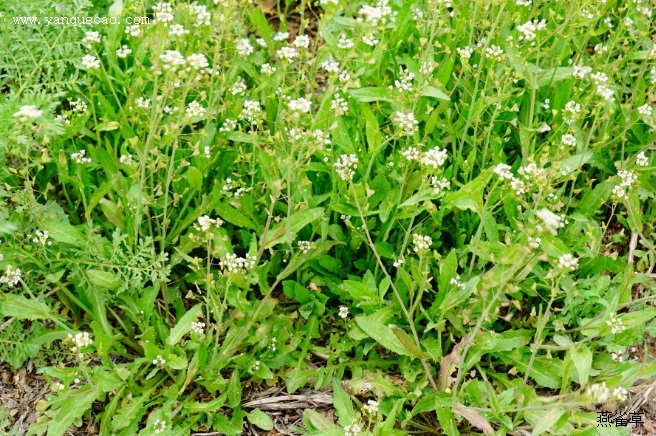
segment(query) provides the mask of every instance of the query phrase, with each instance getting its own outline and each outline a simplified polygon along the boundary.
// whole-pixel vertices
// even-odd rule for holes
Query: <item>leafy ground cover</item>
[[[71,434],[132,435],[248,434],[373,435],[438,434],[597,435],[655,434],[651,419],[656,371],[655,240],[656,49],[653,0],[584,0],[580,1],[476,0],[265,2],[260,4],[233,0],[159,2],[120,0],[109,2],[31,0],[0,3],[0,159],[0,317],[0,358],[4,393],[0,398],[0,429],[8,434],[53,435]],[[103,17],[123,24],[55,25],[17,23],[13,17]],[[598,428],[601,412],[613,415],[608,427]],[[127,17],[147,17],[147,23],[127,24]],[[642,416],[642,423],[619,424],[630,416]]]

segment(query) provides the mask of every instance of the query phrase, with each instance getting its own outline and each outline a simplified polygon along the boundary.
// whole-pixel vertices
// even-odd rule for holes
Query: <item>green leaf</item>
[[[50,237],[57,242],[79,246],[83,245],[84,240],[80,231],[69,223],[64,221],[52,219],[44,222],[43,226],[50,231]]]
[[[354,301],[371,300],[378,300],[378,296],[373,292],[363,283],[352,280],[346,280],[339,285],[339,288],[342,289],[348,293]]]
[[[167,344],[172,346],[177,344],[182,339],[184,335],[191,331],[191,325],[197,318],[201,313],[201,305],[199,304],[190,309],[188,312],[186,312],[171,331],[167,340]]]
[[[187,181],[192,189],[197,190],[201,190],[203,181],[203,176],[202,172],[195,167],[191,166],[187,170],[186,175]]]
[[[323,216],[325,210],[322,206],[317,208],[309,209],[292,215],[289,220],[285,219],[280,222],[276,228],[271,230],[268,241],[264,244],[264,248],[268,249],[278,244],[287,242],[293,240],[293,236],[304,227]]]
[[[312,429],[317,430],[332,429],[337,427],[336,425],[317,412],[311,409],[305,409],[303,416],[303,423]]]
[[[537,423],[533,429],[532,436],[538,436],[550,430],[553,426],[562,416],[565,412],[565,409],[561,407],[557,407],[549,410],[530,413],[535,416]],[[528,417],[529,414],[527,414],[527,420],[533,421],[533,419]]]
[[[123,279],[121,279],[119,274],[112,272],[91,269],[86,271],[86,274],[91,284],[104,288],[111,289],[115,289],[123,284]]]
[[[572,360],[574,364],[579,375],[579,384],[582,386],[586,386],[590,372],[592,364],[592,358],[593,356],[591,350],[585,345],[580,344],[575,346],[570,349]]]
[[[549,69],[545,70],[541,70],[538,76],[537,80],[537,84],[539,88],[540,88],[546,85],[552,85],[557,82],[564,80],[571,77],[574,70],[574,67],[556,67]]]
[[[270,417],[265,413],[259,409],[255,409],[249,414],[247,414],[247,418],[250,423],[254,425],[263,430],[268,431],[273,430],[274,425]]]
[[[353,419],[357,418],[351,398],[341,386],[338,379],[334,378],[332,383],[333,391],[333,403],[339,423],[343,426],[350,425]]]
[[[64,434],[68,428],[88,410],[96,399],[100,396],[101,392],[98,390],[92,390],[84,387],[79,389],[71,391],[66,394],[66,398],[48,426],[47,436],[60,436]]]
[[[5,294],[3,299],[0,300],[0,314],[6,317],[13,317],[17,319],[37,320],[42,319],[48,319],[51,317],[49,313],[49,307],[43,303],[33,299],[28,299],[20,295]]]
[[[413,356],[411,352],[406,348],[393,332],[391,328],[376,320],[370,316],[356,316],[355,320],[359,327],[372,338],[385,348],[400,355]]]
[[[389,327],[402,344],[407,349],[416,357],[420,359],[424,359],[423,353],[421,350],[405,331],[401,329],[394,325],[390,325]]]
[[[252,230],[259,231],[258,226],[241,212],[226,202],[220,202],[222,203],[217,203],[214,207],[215,210],[221,218],[230,223],[240,227],[248,228]]]
[[[389,90],[383,87],[372,87],[370,88],[352,89],[348,91],[351,96],[357,101],[362,102],[385,101],[391,102],[392,101]]]
[[[441,90],[437,88],[430,86],[428,86],[426,90],[422,95],[423,96],[432,97],[447,101],[450,101],[450,97]]]
[[[448,436],[458,436],[460,435],[455,418],[453,413],[450,409],[443,407],[439,407],[435,409],[436,411],[438,420],[442,428],[440,429]]]

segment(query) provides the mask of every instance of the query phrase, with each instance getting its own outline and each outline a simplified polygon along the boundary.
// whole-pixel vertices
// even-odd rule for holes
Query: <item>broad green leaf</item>
[[[259,409],[254,409],[251,413],[247,414],[247,418],[250,423],[254,425],[263,430],[268,431],[273,430],[274,426],[273,422],[269,416],[265,413]]]
[[[313,430],[317,430],[332,429],[337,427],[336,425],[317,412],[311,409],[305,409],[303,416],[303,423]]]
[[[309,224],[322,217],[325,210],[322,206],[317,208],[309,209],[293,214],[288,220],[286,219],[282,220],[276,228],[269,231],[268,241],[264,244],[264,248],[268,249],[278,244],[287,242],[293,240],[294,235],[304,227]]]
[[[191,331],[191,325],[197,318],[201,313],[201,305],[199,304],[190,309],[188,312],[186,312],[171,331],[167,340],[167,345],[176,345],[182,339],[184,335]]]
[[[414,356],[420,359],[424,359],[424,355],[420,348],[416,344],[405,331],[401,329],[394,325],[390,325],[389,327],[405,348],[411,352]]]
[[[561,417],[565,413],[565,409],[561,407],[557,407],[547,410],[534,411],[529,415],[533,415],[530,419],[527,413],[527,418],[534,422],[537,422],[531,434],[534,436],[538,436],[550,430],[553,426]]]
[[[448,436],[458,436],[460,435],[455,418],[453,412],[449,409],[445,407],[439,407],[435,409],[437,416],[439,422],[441,426],[441,430]]]
[[[252,230],[259,231],[258,226],[241,212],[226,202],[223,202],[215,204],[214,208],[219,216],[224,220],[236,226],[248,228]]]
[[[573,361],[577,371],[579,375],[579,384],[586,387],[592,364],[592,360],[593,356],[591,350],[585,345],[580,344],[575,346],[570,349],[572,361]]]
[[[432,97],[447,101],[450,101],[450,97],[441,90],[437,88],[430,86],[429,85],[422,95],[423,96]]]
[[[48,319],[51,317],[49,313],[50,309],[45,303],[19,295],[8,294],[0,295],[0,314],[6,317],[13,317],[17,319],[37,320],[42,319]]]
[[[66,394],[66,399],[54,416],[48,427],[47,436],[60,436],[64,434],[68,428],[88,410],[96,399],[101,395],[100,390],[94,389],[86,389],[84,387],[73,391]]]
[[[557,82],[564,80],[571,77],[574,70],[574,67],[557,67],[545,70],[541,70],[538,75],[537,82],[538,87],[540,88],[546,85],[553,85]]]
[[[192,189],[196,190],[200,190],[202,187],[203,179],[203,175],[201,171],[195,167],[191,166],[187,170],[186,175],[187,181]]]
[[[119,274],[113,272],[97,270],[93,269],[90,269],[85,272],[91,284],[104,288],[111,289],[115,289],[123,284],[123,279],[121,279]]]
[[[385,101],[392,101],[389,90],[383,87],[373,87],[369,88],[352,89],[348,91],[351,96],[357,101],[362,102]]]
[[[50,233],[50,237],[54,240],[58,242],[79,246],[82,246],[84,240],[80,231],[69,223],[59,220],[53,220],[44,221],[43,225]]]
[[[357,417],[351,398],[341,386],[338,379],[334,378],[332,383],[333,391],[333,403],[339,423],[343,426],[350,425],[353,419]]]
[[[355,320],[358,326],[372,338],[385,348],[400,355],[413,356],[411,352],[403,345],[393,332],[391,328],[376,320],[370,316],[356,316]]]

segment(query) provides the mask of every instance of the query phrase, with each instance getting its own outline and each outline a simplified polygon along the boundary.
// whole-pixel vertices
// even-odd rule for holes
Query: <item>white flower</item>
[[[167,27],[168,23],[174,19],[174,14],[172,5],[170,3],[158,2],[153,8],[155,18],[154,23],[162,22]]]
[[[49,232],[47,231],[36,230],[35,234],[37,235],[32,239],[34,243],[39,243],[42,245],[52,245],[52,241],[48,241],[49,236]]]
[[[413,135],[418,129],[418,121],[415,119],[414,114],[410,113],[406,114],[398,110],[395,114],[395,121],[398,127],[402,129],[405,135]]]
[[[368,400],[368,402],[363,408],[366,412],[373,415],[378,413],[378,410],[379,402],[378,402],[374,400]]]
[[[312,105],[311,101],[302,97],[297,99],[289,101],[289,109],[293,116],[297,117],[302,113],[309,113],[311,109]]]
[[[303,48],[307,49],[309,46],[310,41],[308,36],[306,35],[299,35],[294,41],[293,43],[296,48]]]
[[[276,70],[276,68],[271,66],[269,63],[266,63],[261,66],[261,73],[268,76],[272,75]]]
[[[76,152],[71,154],[71,158],[77,163],[80,164],[91,163],[91,158],[85,157],[86,153],[86,150],[82,150],[78,152]]]
[[[160,355],[157,355],[155,360],[152,361],[153,365],[160,366],[160,367],[164,366],[166,362],[164,358]]]
[[[308,253],[311,248],[311,242],[309,241],[298,241],[298,244],[300,249],[304,254]]]
[[[653,110],[653,109],[649,104],[645,104],[637,108],[639,114],[646,117],[651,117]]]
[[[80,332],[74,335],[69,333],[67,337],[72,343],[71,350],[72,352],[76,353],[80,350],[84,348],[93,344],[93,341],[90,336],[88,332]]]
[[[520,34],[519,41],[533,41],[536,37],[536,31],[546,28],[546,21],[544,20],[539,21],[535,20],[529,21],[517,27]]]
[[[199,336],[204,334],[204,329],[206,325],[204,322],[192,322],[191,326],[191,330],[193,334],[199,335]]]
[[[557,233],[557,229],[565,226],[568,222],[563,216],[559,216],[555,214],[547,209],[542,209],[536,212],[536,216],[541,219],[543,223],[547,228],[547,230],[555,236]],[[541,230],[541,227],[538,229]]]
[[[77,100],[71,102],[70,104],[71,108],[74,113],[83,113],[87,111],[87,105],[85,102],[78,98]]]
[[[127,58],[128,55],[132,53],[132,50],[128,48],[128,46],[127,45],[123,45],[122,47],[116,50],[116,55],[120,58]]]
[[[458,275],[454,278],[450,279],[450,284],[460,289],[465,289],[465,284],[461,282],[460,276]]]
[[[246,272],[254,267],[256,258],[255,256],[246,255],[245,258],[238,257],[235,254],[227,253],[225,259],[220,261],[220,266],[229,273]]]
[[[349,71],[347,70],[349,69],[345,69],[339,74],[338,78],[340,82],[341,83],[345,83],[351,79],[351,76]]]
[[[369,25],[376,26],[380,23],[385,24],[388,22],[394,22],[398,12],[394,12],[389,5],[389,0],[378,0],[375,7],[367,5],[362,6],[358,12],[360,16],[356,21],[362,22],[364,18]]]
[[[609,321],[608,319],[606,322],[607,326],[611,327],[611,332],[612,334],[616,334],[621,333],[621,332],[626,330],[626,326],[624,325],[623,321],[615,316],[615,313],[610,313]]]
[[[325,61],[321,64],[321,68],[325,70],[327,72],[338,73],[340,70],[340,64],[331,57],[331,58]]]
[[[252,123],[256,121],[262,114],[262,110],[259,102],[255,101],[247,100],[244,102],[244,106],[240,115],[240,118],[245,119]]]
[[[508,165],[503,163],[499,163],[494,167],[493,172],[503,179],[512,180],[514,177],[512,173],[510,171],[511,167]]]
[[[19,121],[24,122],[30,121],[43,115],[43,111],[38,109],[36,106],[29,105],[25,105],[20,107],[19,111],[14,113],[12,116],[19,119]]]
[[[431,237],[426,235],[427,236],[423,236],[418,234],[413,234],[413,244],[415,245],[414,250],[414,251],[418,253],[421,249],[422,250],[428,249],[433,242]]]
[[[125,33],[129,35],[127,36],[132,36],[137,37],[142,35],[142,30],[140,24],[133,24],[135,25],[130,25],[126,26],[125,31]]]
[[[578,268],[578,258],[576,258],[570,254],[564,254],[559,257],[558,266],[559,269],[565,271],[572,271]]]
[[[353,40],[346,37],[346,35],[342,34],[341,33],[337,46],[341,49],[349,49],[353,47],[354,47],[354,42]]]
[[[576,146],[577,142],[576,138],[571,134],[566,134],[561,137],[561,139],[564,145],[566,145],[570,147],[572,147]]]
[[[230,93],[233,95],[239,95],[243,94],[246,90],[247,88],[243,78],[240,77],[232,86],[230,89]]]
[[[127,154],[125,155],[121,155],[119,162],[126,165],[131,166],[133,162],[133,157],[131,154]]]
[[[139,97],[136,101],[137,106],[140,108],[146,109],[150,108],[150,103],[151,103],[150,99],[146,99],[143,97]]]
[[[539,248],[539,247],[541,243],[541,238],[537,237],[536,238],[530,237],[528,237],[528,244],[533,248]]]
[[[619,351],[616,353],[614,352],[610,354],[613,362],[621,363],[625,361],[625,356],[623,351]]]
[[[581,112],[581,105],[574,101],[570,101],[565,105],[563,117],[564,121],[569,124],[573,124],[576,120],[576,116]],[[567,114],[569,115],[565,115],[565,111]]]
[[[423,62],[420,68],[419,73],[424,76],[427,76],[432,74],[435,68],[432,61],[425,61],[427,62]]]
[[[352,179],[355,173],[355,170],[358,166],[358,157],[354,154],[349,155],[343,154],[337,159],[334,165],[337,173],[341,179],[346,181]]]
[[[400,71],[401,80],[395,80],[394,85],[399,91],[404,92],[402,91],[411,92],[413,89],[412,82],[415,76],[407,69],[401,67]],[[388,87],[393,90],[392,86]]]
[[[274,35],[272,39],[275,41],[284,41],[288,40],[289,36],[289,32],[279,32],[275,35]]]
[[[98,60],[95,56],[91,55],[85,55],[82,59],[82,66],[86,68],[87,69],[98,69],[100,66],[100,60]]]
[[[359,436],[362,431],[362,427],[358,424],[356,419],[354,418],[351,424],[344,427],[345,432],[345,436]]]
[[[649,158],[646,156],[645,152],[641,152],[636,155],[636,165],[641,166],[648,166],[649,162]]]
[[[276,53],[278,57],[287,62],[291,62],[295,59],[298,58],[299,54],[297,50],[293,47],[285,46],[278,50],[277,51]]]
[[[430,183],[433,188],[433,195],[437,195],[445,189],[448,189],[450,186],[450,182],[445,178],[441,178],[440,180],[437,176],[432,176],[430,180]]]
[[[380,40],[375,37],[373,33],[370,32],[362,37],[362,41],[366,44],[373,47],[377,45],[380,41]]]
[[[217,225],[217,221],[216,219],[212,219],[207,215],[203,215],[198,218],[198,226],[195,226],[196,230],[204,232],[208,231],[213,225]]]
[[[628,195],[627,191],[634,185],[637,180],[637,176],[634,171],[630,170],[619,170],[617,175],[621,178],[621,183],[615,186],[612,193],[615,196],[620,199],[627,199]]]
[[[250,43],[248,39],[244,38],[243,39],[239,39],[236,44],[236,49],[238,53],[241,57],[244,57],[249,55],[253,53],[254,49],[252,45]]]
[[[467,46],[462,49],[460,48],[456,48],[456,50],[458,54],[461,58],[461,60],[469,60],[473,54],[474,50],[471,46]]]
[[[154,434],[158,434],[163,433],[166,431],[167,423],[163,420],[158,419],[154,422],[153,426],[153,430]],[[160,357],[162,356],[157,356]]]
[[[420,163],[425,166],[431,166],[436,169],[442,166],[446,160],[448,156],[447,151],[438,147],[436,147],[423,153],[420,160]]]
[[[186,109],[186,115],[190,118],[200,117],[204,115],[206,113],[206,109],[201,106],[198,102],[194,100],[190,103],[189,104]]]
[[[237,120],[227,118],[224,122],[223,126],[219,129],[219,132],[230,132],[234,131],[237,125]]]
[[[499,46],[495,45],[491,45],[485,49],[485,53],[488,58],[494,59],[498,61],[502,61],[503,57],[503,51]]]
[[[340,306],[338,315],[342,318],[347,318],[349,314],[349,310],[348,307],[344,306]]]
[[[402,156],[406,158],[409,161],[418,160],[420,153],[418,149],[414,147],[409,147],[409,148],[401,152]]]
[[[573,69],[572,75],[577,78],[580,79],[584,79],[592,70],[592,68],[583,66],[574,66]]]
[[[596,404],[606,402],[609,398],[610,392],[604,381],[600,384],[594,384],[587,388],[586,394],[592,401],[592,402]]]
[[[192,54],[187,57],[187,61],[190,67],[196,70],[205,69],[209,67],[209,62],[204,54]]]
[[[174,36],[184,36],[184,35],[189,33],[189,30],[185,29],[183,25],[177,24],[172,24],[169,29],[169,35]]]
[[[260,368],[260,361],[255,361],[253,365],[253,371],[258,371]]]
[[[11,265],[8,265],[6,269],[5,273],[0,279],[0,283],[6,283],[9,287],[13,287],[20,281],[22,277],[22,273],[19,268],[15,268]]]
[[[186,61],[182,54],[177,51],[173,50],[166,50],[164,54],[160,55],[160,58],[164,64],[163,69],[167,71],[175,72],[178,68],[185,65]]]
[[[204,26],[208,26],[212,23],[210,22],[211,18],[211,14],[207,11],[207,7],[203,5],[190,5],[189,8],[191,14],[195,16],[195,26],[197,27]]]
[[[331,104],[331,109],[338,115],[342,115],[348,113],[348,104],[346,100],[342,96],[338,94],[334,94]]]
[[[67,114],[63,113],[64,114],[57,115],[55,116],[55,120],[65,125],[70,125],[70,121],[68,118]]]
[[[627,400],[628,396],[628,391],[622,387],[620,386],[616,388],[615,388],[612,393],[612,397],[618,401],[622,402]]]
[[[88,45],[86,46],[91,47],[91,43],[100,43],[101,41],[101,37],[99,33],[100,32],[92,31],[87,31],[85,34],[85,38],[82,40]]]

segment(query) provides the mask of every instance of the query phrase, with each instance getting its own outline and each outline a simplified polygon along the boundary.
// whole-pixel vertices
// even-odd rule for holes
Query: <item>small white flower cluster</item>
[[[450,182],[445,178],[439,178],[436,176],[432,176],[430,180],[431,187],[433,188],[433,194],[436,195],[440,194],[443,190],[448,189],[450,186]]]
[[[80,332],[74,335],[69,333],[67,337],[72,343],[71,350],[72,352],[76,353],[80,350],[93,344],[93,341],[91,337],[88,332]]]
[[[299,117],[303,113],[309,113],[311,109],[312,105],[311,101],[303,97],[291,100],[290,100],[288,104],[291,113],[293,117]]]
[[[67,115],[68,114],[63,113],[59,115],[57,115],[55,116],[55,120],[63,124],[64,125],[70,125],[70,120]]]
[[[420,154],[419,150],[415,147],[409,147],[401,152],[401,155],[407,159],[409,161],[418,160]]]
[[[235,254],[227,253],[225,259],[220,261],[220,266],[228,272],[230,273],[245,272],[251,269],[255,266],[256,257],[248,255],[244,258],[239,257]]]
[[[90,55],[84,55],[82,59],[82,66],[87,69],[96,69],[100,68],[100,60],[95,57],[96,56]]]
[[[564,145],[560,147],[563,148],[565,147],[563,146],[574,147],[577,145],[577,141],[574,135],[570,134],[566,134],[562,135],[561,140]]]
[[[209,230],[213,226],[220,227],[224,223],[220,220],[210,218],[208,215],[203,215],[198,218],[198,224],[193,227],[198,231],[205,232]]]
[[[297,36],[293,43],[293,45],[297,48],[302,48],[306,49],[309,47],[310,41],[309,36],[305,35],[300,35],[298,36]]]
[[[611,357],[612,361],[618,363],[624,363],[622,362],[626,361],[626,356],[625,356],[623,351],[617,351],[619,352],[615,352],[611,353]]]
[[[344,427],[345,432],[345,436],[359,436],[362,432],[362,428],[358,423],[356,419],[353,419],[351,424]]]
[[[378,410],[379,402],[374,400],[368,400],[367,404],[363,406],[364,411],[367,413],[374,415],[378,413]]]
[[[467,46],[463,48],[456,48],[456,50],[461,59],[461,61],[464,60],[469,60],[473,54],[474,50],[471,46]]]
[[[300,56],[297,49],[289,46],[285,46],[276,51],[278,57],[285,62],[290,63],[294,61],[294,60]]]
[[[395,111],[395,121],[398,126],[402,130],[405,135],[412,135],[418,131],[418,122],[415,118],[413,113],[408,113],[406,114],[400,111]]]
[[[271,66],[269,63],[266,63],[261,66],[261,73],[268,76],[272,75],[277,70],[276,68]]]
[[[172,24],[169,29],[169,35],[175,37],[181,37],[185,35],[190,33],[191,32],[183,27],[185,26],[178,24]]]
[[[491,45],[491,46],[486,48],[485,51],[486,57],[493,59],[494,59],[499,62],[503,60],[503,51],[499,46],[495,45]]]
[[[256,101],[246,100],[243,107],[242,111],[239,117],[248,121],[254,124],[262,114],[262,110],[259,102]]]
[[[180,52],[173,50],[166,50],[164,54],[160,55],[160,59],[163,63],[163,70],[168,71],[174,73],[181,67],[186,66],[186,61],[184,57]]]
[[[82,100],[78,98],[77,100],[71,102],[70,105],[71,108],[74,113],[82,113],[86,112],[88,108],[86,103]]]
[[[569,254],[564,254],[559,257],[558,264],[557,268],[565,272],[572,271],[578,268],[578,258],[574,257],[573,255],[568,253]]]
[[[540,247],[541,242],[541,238],[537,237],[533,238],[534,237],[528,237],[528,242],[529,246],[536,249]]]
[[[164,366],[166,362],[162,355],[157,355],[155,359],[152,361],[153,365],[157,366],[162,367]]]
[[[200,336],[204,335],[204,329],[206,325],[204,322],[192,322],[191,325],[191,329],[192,333]]]
[[[424,250],[429,248],[433,241],[431,237],[426,235],[413,234],[413,244],[415,245],[414,250],[417,254],[420,250]]]
[[[628,391],[619,385],[618,387],[613,390],[612,395],[615,400],[622,402],[626,401],[628,398]]]
[[[132,52],[132,50],[126,45],[122,45],[122,47],[116,50],[116,55],[120,58],[126,59]]]
[[[158,2],[153,8],[154,14],[154,18],[153,25],[160,22],[164,23],[164,26],[168,26],[168,22],[173,21],[174,17],[173,7],[170,3],[162,2]]]
[[[233,119],[227,118],[224,122],[222,126],[219,130],[219,132],[231,132],[235,130],[237,126],[237,121]]]
[[[76,163],[80,164],[91,163],[91,158],[85,157],[86,155],[86,150],[81,150],[77,152],[71,154],[71,159],[73,159]]]
[[[31,121],[39,117],[43,114],[43,111],[38,109],[36,106],[29,105],[25,105],[20,107],[19,111],[14,113],[12,116],[19,119],[19,121],[24,123],[28,121]]]
[[[331,108],[335,113],[337,115],[345,115],[348,111],[348,103],[341,95],[336,93],[333,97],[331,104]]]
[[[435,147],[427,151],[422,154],[419,160],[422,165],[427,166],[431,166],[436,169],[442,166],[445,162],[448,156],[447,150]]]
[[[586,389],[586,394],[595,404],[602,403],[606,401],[610,398],[610,392],[607,387],[605,381],[600,384],[593,384]]]
[[[338,315],[342,318],[344,319],[348,317],[349,313],[349,311],[348,307],[344,306],[340,306]]]
[[[423,62],[420,68],[419,73],[423,76],[428,76],[432,74],[435,69],[435,66],[434,66],[432,61],[425,61],[427,62]]]
[[[649,159],[646,155],[645,152],[641,152],[636,155],[636,165],[644,167],[649,165]]]
[[[608,319],[606,322],[607,326],[611,327],[611,333],[613,334],[617,334],[622,332],[626,330],[626,326],[624,324],[622,320],[616,317],[615,313],[610,313],[609,321]]]
[[[621,183],[613,188],[612,194],[619,199],[628,199],[628,192],[637,180],[637,176],[634,171],[630,170],[619,170],[617,175],[621,178]]]
[[[244,79],[240,77],[232,86],[230,89],[230,93],[233,95],[240,95],[244,94],[247,89]]]
[[[126,26],[125,31],[126,34],[128,34],[128,37],[131,36],[137,37],[142,35],[143,32],[139,23],[135,24]]]
[[[32,239],[33,242],[42,244],[43,245],[52,245],[52,241],[48,240],[49,236],[49,232],[47,231],[36,230],[35,234],[37,235]]]
[[[339,177],[343,180],[347,181],[352,179],[355,173],[355,169],[357,169],[359,160],[355,154],[348,155],[342,154],[335,163],[335,168]]]
[[[239,39],[236,43],[236,49],[239,55],[239,56],[244,57],[248,56],[253,53],[254,49],[253,47],[250,43],[249,39],[245,38],[241,38],[243,39]]]
[[[646,117],[651,117],[653,112],[653,110],[652,106],[648,104],[643,104],[645,105],[639,106],[637,110],[640,115]]]
[[[547,230],[555,236],[557,233],[557,229],[562,228],[570,222],[563,215],[557,215],[545,208],[544,208],[536,212],[536,215],[542,222],[547,228]],[[542,227],[538,225],[537,227],[541,232]]]
[[[349,49],[353,47],[354,47],[354,41],[343,34],[341,34],[337,44],[338,48],[343,49]]]
[[[377,39],[373,33],[370,32],[363,36],[362,37],[362,41],[366,44],[372,47],[376,46],[380,41],[381,40]]]
[[[260,368],[260,361],[258,360],[259,361],[255,361],[253,365],[253,371],[258,371]]]
[[[581,105],[574,101],[569,101],[565,106],[563,116],[564,121],[568,124],[573,124],[576,120],[577,115],[581,112]]]
[[[300,249],[304,254],[308,253],[311,248],[311,242],[309,241],[298,241],[298,244]]]
[[[465,284],[461,281],[460,275],[458,275],[454,278],[451,278],[450,281],[450,285],[451,285],[460,289],[464,289],[465,288]]]
[[[413,89],[412,81],[413,81],[415,77],[413,73],[408,70],[401,67],[400,72],[400,80],[395,80],[394,86],[389,86],[390,91],[395,88],[401,92],[411,92]]]
[[[593,70],[589,67],[581,66],[579,66],[578,65],[573,67],[573,69],[572,76],[579,79],[583,79]]]
[[[200,105],[201,104],[196,101],[195,100],[188,104],[188,105],[186,109],[186,113],[187,117],[192,118],[201,117],[206,114],[206,109]]]
[[[85,39],[84,37],[83,41],[88,49],[91,49],[92,45],[92,43],[100,43],[101,41],[101,37],[99,33],[100,32],[92,31],[87,31],[85,34]]]
[[[146,99],[143,97],[139,97],[136,101],[137,107],[144,109],[149,109],[151,105],[151,101],[150,99]]]
[[[195,26],[197,27],[204,26],[208,26],[212,23],[210,22],[211,18],[211,14],[207,11],[207,7],[203,5],[190,5],[189,7],[190,13],[194,16]]]
[[[274,337],[271,341],[273,341],[272,342],[269,347],[272,352],[275,352],[277,349],[277,344],[276,346],[277,340],[278,339]]]
[[[134,163],[133,158],[134,157],[130,154],[120,155],[119,161],[120,163],[125,165],[130,166]]]
[[[510,181],[511,188],[512,188],[516,195],[523,195],[526,191],[526,187],[525,183],[521,180],[515,177],[510,171],[511,167],[508,164],[498,163],[493,170],[501,179]]]
[[[167,426],[166,421],[158,419],[154,422],[153,427],[153,433],[156,434],[164,433],[166,430]]]
[[[19,282],[22,277],[21,269],[15,268],[11,265],[8,265],[6,269],[5,273],[0,279],[0,283],[6,283],[9,287],[15,286]]]
[[[378,26],[379,23],[384,24],[394,22],[398,12],[392,11],[388,0],[379,0],[374,7],[367,5],[362,6],[358,12],[359,16],[356,21],[361,22],[365,21],[372,26]]]
[[[537,31],[542,30],[546,27],[546,20],[542,19],[544,20],[539,21],[535,20],[530,20],[522,25],[518,26],[517,29],[520,33],[519,40],[520,42],[524,41],[533,41],[536,37]],[[531,45],[535,45],[535,43],[531,42]]]
[[[591,74],[591,78],[595,86],[597,86],[596,90],[596,94],[600,95],[606,100],[612,103],[615,99],[613,96],[614,92],[611,88],[607,86],[609,79],[605,73],[601,72],[596,72],[598,73]]]

